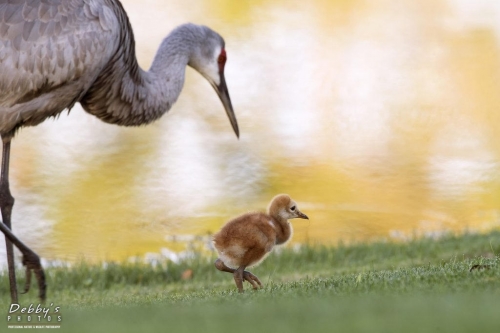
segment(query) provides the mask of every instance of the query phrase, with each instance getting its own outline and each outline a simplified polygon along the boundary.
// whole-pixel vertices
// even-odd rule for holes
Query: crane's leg
[[[2,220],[6,227],[11,228],[11,222],[10,220],[14,199],[11,194],[9,188],[8,171],[10,152],[10,140],[3,142],[1,175],[0,180],[0,207],[2,216]],[[16,281],[15,268],[13,244],[6,236],[5,240],[6,244],[6,248],[11,296],[12,303],[18,303],[17,286]]]
[[[31,273],[34,271],[39,287],[39,297],[43,300],[45,299],[46,291],[45,275],[39,259],[38,255],[30,249],[15,236],[11,230],[11,217],[14,200],[10,192],[9,185],[9,169],[10,147],[11,136],[8,138],[2,137],[3,144],[1,172],[0,179],[0,207],[3,223],[0,223],[0,230],[4,233],[6,240],[7,254],[11,295],[11,299],[12,303],[18,303],[13,250],[13,244],[23,253],[23,264],[26,268],[26,280],[27,282],[24,293],[29,290],[29,283],[31,280]]]
[[[260,280],[256,276],[249,272],[245,270],[241,266],[238,270],[227,267],[221,259],[217,259],[215,262],[215,267],[219,270],[225,272],[232,273],[239,291],[239,292],[243,292],[242,282],[245,281],[249,282],[252,286],[254,290],[260,288],[262,288],[262,284]]]

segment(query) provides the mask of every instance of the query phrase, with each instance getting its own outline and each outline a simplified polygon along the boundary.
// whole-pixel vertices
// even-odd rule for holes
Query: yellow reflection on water
[[[73,260],[82,257],[92,260],[109,260],[186,250],[186,235],[210,235],[231,217],[248,211],[263,210],[276,193],[287,193],[294,197],[311,221],[295,220],[293,243],[333,243],[379,239],[402,240],[412,236],[439,235],[445,232],[484,231],[499,227],[500,197],[499,157],[500,103],[500,6],[497,2],[431,1],[242,1],[213,0],[176,3],[157,0],[122,1],[130,16],[135,32],[139,62],[147,69],[162,37],[176,25],[188,21],[210,25],[224,36],[228,53],[226,76],[241,131],[241,140],[236,140],[217,96],[201,76],[188,68],[185,89],[173,109],[157,123],[146,127],[125,129],[101,123],[77,108],[56,121],[50,120],[37,127],[23,129],[15,140],[12,155],[12,190],[16,200],[13,228],[46,259]]]

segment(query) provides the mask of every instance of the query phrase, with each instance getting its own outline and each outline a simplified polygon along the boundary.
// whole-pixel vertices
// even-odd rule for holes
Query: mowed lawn
[[[231,274],[219,272],[213,266],[214,257],[196,256],[179,264],[165,262],[154,266],[141,263],[74,264],[70,267],[47,267],[49,291],[46,306],[60,306],[60,332],[500,332],[500,231],[486,234],[468,234],[460,236],[447,236],[436,240],[423,239],[402,243],[381,242],[331,247],[303,246],[299,249],[286,249],[267,258],[262,265],[251,270],[266,286],[255,293],[246,282],[244,294],[237,294]],[[9,299],[7,275],[4,271],[0,278],[0,297],[1,307],[0,332],[7,328],[6,318],[10,303]],[[28,295],[21,295],[20,305],[38,304],[35,287]],[[182,279],[186,274],[191,269],[192,278]]]

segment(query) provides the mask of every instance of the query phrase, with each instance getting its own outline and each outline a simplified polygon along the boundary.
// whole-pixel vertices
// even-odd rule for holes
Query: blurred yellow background
[[[439,236],[445,232],[484,231],[500,227],[500,2],[455,0],[304,1],[154,0],[122,0],[135,32],[138,61],[147,70],[161,40],[177,25],[188,22],[208,25],[225,37],[227,54],[226,77],[241,131],[240,141],[235,138],[222,106],[209,84],[190,68],[181,97],[168,114],[152,125],[139,128],[126,128],[105,124],[84,112],[79,106],[56,120],[49,120],[37,127],[22,129],[12,144],[11,185],[15,199],[13,227],[22,239],[48,260],[121,260],[134,256],[153,258],[160,256],[176,258],[173,252],[185,251],[194,236],[214,233],[227,219],[247,211],[264,210],[272,196],[288,192],[311,219],[292,221],[295,231],[292,243],[332,244],[379,239],[403,240],[416,236]]]

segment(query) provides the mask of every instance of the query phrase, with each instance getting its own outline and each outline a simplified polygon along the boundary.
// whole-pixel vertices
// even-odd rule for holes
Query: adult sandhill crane
[[[17,302],[17,293],[12,243],[22,252],[26,273],[26,293],[28,290],[32,272],[34,272],[39,286],[39,296],[43,300],[46,294],[45,275],[38,255],[11,232],[11,214],[14,201],[9,189],[9,166],[10,144],[17,130],[24,126],[34,126],[66,109],[70,109],[78,102],[89,113],[108,123],[126,126],[136,126],[150,123],[165,114],[177,99],[183,86],[186,64],[193,68],[206,78],[215,89],[224,106],[234,131],[239,137],[239,130],[224,77],[224,68],[226,61],[225,43],[222,37],[208,27],[191,24],[182,25],[173,30],[162,42],[149,71],[143,71],[138,65],[135,55],[135,45],[132,28],[125,11],[119,0],[0,0],[0,130],[3,146],[0,186],[0,207],[3,221],[0,225],[0,229],[6,236],[9,277],[12,302]]]

